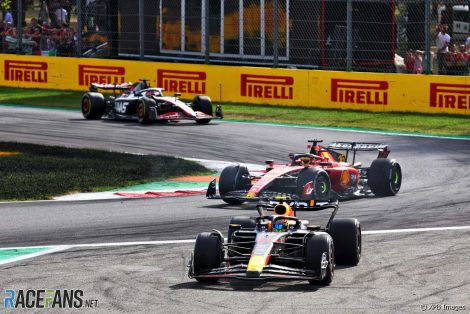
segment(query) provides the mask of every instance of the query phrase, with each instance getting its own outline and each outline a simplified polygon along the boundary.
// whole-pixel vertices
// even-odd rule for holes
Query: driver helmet
[[[289,225],[287,220],[285,219],[281,219],[272,224],[272,232],[287,232]]]

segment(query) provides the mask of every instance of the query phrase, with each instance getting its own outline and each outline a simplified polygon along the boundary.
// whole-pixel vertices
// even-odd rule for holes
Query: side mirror
[[[176,98],[182,95],[180,94],[182,93],[175,93],[174,96]]]

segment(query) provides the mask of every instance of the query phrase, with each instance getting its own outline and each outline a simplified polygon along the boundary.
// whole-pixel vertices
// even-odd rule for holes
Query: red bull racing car
[[[335,219],[338,208],[338,201],[319,203],[310,208],[315,211],[333,207],[333,211],[326,226],[311,225],[308,221],[296,217],[292,207],[282,201],[274,207],[273,215],[265,215],[262,207],[258,206],[259,216],[254,218],[246,217],[233,217],[229,224],[227,243],[220,231],[205,232],[198,235],[189,265],[189,277],[203,283],[210,283],[215,282],[222,278],[229,279],[246,279],[250,280],[277,279],[290,279],[307,280],[312,284],[328,285],[333,281],[335,264],[352,265],[358,265],[362,252],[360,222],[356,219]]]
[[[214,115],[213,106],[209,97],[200,95],[195,97],[192,103],[184,103],[178,97],[182,95],[176,92],[174,96],[163,96],[163,88],[151,88],[146,79],[142,79],[141,82],[134,84],[130,83],[116,84],[100,84],[92,83],[90,87],[90,91],[83,96],[81,106],[83,116],[87,119],[100,119],[104,116],[110,119],[129,119],[136,120],[143,124],[147,124],[156,121],[166,122],[170,121],[174,122],[182,120],[194,120],[200,124],[207,124],[213,119],[222,119],[223,115],[220,105],[216,106]],[[113,90],[114,94],[106,99],[103,94],[98,92],[99,89],[104,90]],[[124,92],[121,95],[116,97],[116,91]]]
[[[292,162],[285,164],[277,164],[270,160],[266,161],[267,166],[265,170],[259,174],[250,174],[246,166],[242,165],[231,165],[222,170],[219,180],[219,195],[216,194],[216,183],[214,179],[209,185],[206,197],[212,199],[220,199],[229,204],[241,204],[246,201],[255,201],[276,196],[285,196],[300,200],[305,204],[315,201],[324,201],[330,199],[349,199],[373,194],[377,196],[391,196],[397,194],[401,186],[402,176],[401,167],[397,161],[387,158],[390,152],[386,145],[377,143],[335,142],[325,146],[318,145],[322,140],[312,140],[307,153],[292,153],[288,155]],[[356,155],[357,151],[375,151],[379,154],[369,167],[363,167],[361,163],[356,161]]]

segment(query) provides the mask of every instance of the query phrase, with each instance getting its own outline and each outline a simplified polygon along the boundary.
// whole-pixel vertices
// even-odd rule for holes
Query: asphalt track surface
[[[438,306],[462,306],[469,312],[470,271],[468,265],[470,254],[470,229],[420,232],[365,234],[363,240],[363,258],[357,267],[337,268],[333,282],[329,287],[311,286],[302,281],[256,283],[243,281],[224,282],[214,285],[201,285],[187,278],[185,266],[190,257],[193,244],[143,245],[112,247],[78,248],[0,266],[0,289],[50,288],[57,289],[83,289],[86,298],[100,300],[94,311],[184,313],[240,312],[244,313],[303,312],[415,312],[433,311]],[[338,217],[358,217],[364,231],[421,228],[468,226],[470,222],[470,141],[462,140],[362,133],[305,128],[225,122],[215,122],[205,126],[187,123],[142,126],[136,123],[107,121],[86,121],[75,111],[46,110],[0,106],[0,140],[111,150],[125,152],[176,155],[186,157],[262,164],[267,158],[285,162],[288,152],[305,152],[307,139],[319,138],[325,141],[362,141],[387,143],[392,151],[390,157],[399,160],[403,173],[402,189],[396,197],[360,199],[341,203]],[[186,239],[194,239],[199,232],[220,229],[225,233],[229,219],[235,215],[255,215],[250,206],[236,207],[205,199],[200,196],[131,200],[0,203],[0,247],[9,247]],[[322,224],[326,213],[302,212],[298,216]],[[360,158],[366,165],[375,156],[365,153]]]

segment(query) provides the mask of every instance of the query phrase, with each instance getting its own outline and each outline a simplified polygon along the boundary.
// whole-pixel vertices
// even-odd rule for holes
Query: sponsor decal
[[[309,195],[313,192],[314,188],[314,186],[313,181],[311,181],[309,182],[304,185],[303,194],[304,195]]]
[[[290,76],[275,76],[261,75],[245,74],[241,74],[241,96],[248,97],[260,98],[269,99],[293,99],[293,90],[294,78]]]
[[[342,79],[331,79],[331,101],[333,102],[357,104],[376,105],[388,105],[388,91],[389,85],[387,81],[358,80]]]
[[[4,289],[5,296],[3,299],[3,307],[6,309],[16,309],[20,308],[25,309],[39,309],[50,309],[52,308],[59,309],[96,308],[98,304],[98,300],[94,299],[85,299],[84,296],[83,290],[66,290],[48,289],[24,290]]]
[[[206,94],[206,78],[207,76],[205,72],[191,71],[168,70],[164,69],[158,69],[157,72],[157,83],[158,87],[162,87],[165,91],[170,92],[175,92],[195,94]]]
[[[9,60],[4,60],[4,79],[8,81],[29,82],[43,83],[47,83],[48,75],[47,76],[48,62],[29,61]]]
[[[79,86],[88,86],[92,83],[105,84],[121,84],[125,82],[125,68],[117,66],[102,66],[86,65],[80,64],[78,69],[79,81]]]
[[[470,85],[460,84],[451,84],[431,83],[430,88],[430,107],[444,108],[461,109],[470,109]]]

